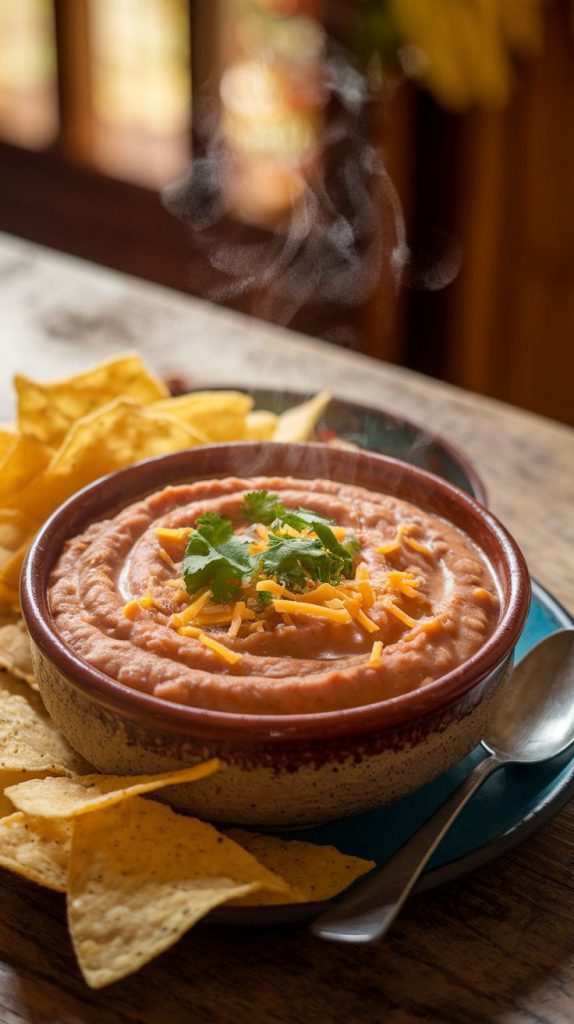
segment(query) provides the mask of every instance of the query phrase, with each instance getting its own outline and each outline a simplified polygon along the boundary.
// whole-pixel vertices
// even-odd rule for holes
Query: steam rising
[[[322,161],[307,174],[304,189],[295,199],[287,217],[255,241],[245,241],[245,234],[253,235],[252,229],[231,235],[225,183],[234,172],[233,158],[219,124],[219,109],[213,98],[203,97],[197,109],[195,125],[200,151],[186,180],[164,190],[163,201],[169,211],[189,223],[195,242],[202,248],[212,268],[225,278],[224,284],[218,284],[208,297],[224,302],[249,292],[253,295],[252,312],[288,325],[300,308],[312,302],[314,308],[337,306],[351,308],[363,304],[374,292],[384,272],[390,272],[395,289],[399,287],[409,255],[400,201],[381,157],[367,135],[369,106],[373,102],[367,82],[339,49],[324,59],[324,80],[330,114],[319,142]]]
[[[363,305],[387,277],[396,292],[405,279],[408,286],[432,291],[447,286],[458,273],[462,256],[455,243],[448,244],[429,262],[423,256],[424,268],[411,263],[400,201],[382,156],[369,136],[369,116],[374,98],[366,78],[354,68],[344,50],[331,44],[323,65],[324,102],[329,111],[317,148],[320,157],[305,170],[302,190],[294,199],[287,216],[262,230],[239,226],[228,198],[228,186],[236,171],[234,155],[221,128],[221,107],[210,90],[196,104],[194,127],[198,145],[188,178],[165,189],[162,197],[167,210],[190,225],[196,247],[202,249],[218,283],[208,287],[208,298],[225,302],[249,294],[251,313],[287,325],[302,308],[319,313],[326,308],[334,312]],[[353,343],[353,329],[341,318],[328,336],[344,344]]]

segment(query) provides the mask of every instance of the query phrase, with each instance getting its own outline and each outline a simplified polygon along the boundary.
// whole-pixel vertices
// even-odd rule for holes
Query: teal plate
[[[519,844],[558,812],[574,794],[574,755],[571,751],[542,765],[526,767],[508,766],[491,776],[471,800],[437,850],[418,884],[416,891],[429,890],[488,863]],[[391,805],[309,829],[281,833],[282,838],[300,839],[320,845],[332,844],[342,852],[372,860],[381,866],[452,792],[473,766],[487,755],[479,746],[450,771],[407,797]],[[574,627],[574,620],[543,587],[534,582],[530,614],[516,650],[516,660],[520,659],[544,637],[560,629]],[[310,920],[327,907],[327,902],[251,908],[221,908],[210,916],[209,921],[240,925],[284,923]]]

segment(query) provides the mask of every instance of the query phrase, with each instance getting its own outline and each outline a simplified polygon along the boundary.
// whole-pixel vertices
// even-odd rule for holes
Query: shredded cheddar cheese
[[[355,581],[362,596],[362,604],[367,611],[374,603],[375,599],[373,588],[370,581],[368,568],[365,562],[361,562],[357,567],[355,574]]]
[[[160,527],[155,529],[155,535],[160,540],[168,540],[177,542],[186,541],[193,531],[193,527],[175,528],[166,528]]]
[[[265,591],[270,593],[277,597],[281,597],[290,593],[282,585],[271,579],[267,579],[258,581],[255,588],[257,592]],[[295,598],[295,595],[290,595],[294,598]]]
[[[415,598],[419,598],[420,596],[417,589],[420,585],[420,581],[411,572],[391,571],[387,575],[385,589],[389,589],[397,591],[408,597]]]
[[[394,553],[400,550],[401,546],[397,539],[392,541],[384,544],[377,547],[377,553],[385,555]]]
[[[417,541],[417,540],[406,535],[405,542],[410,548],[416,552],[432,558],[433,554],[430,548]]]
[[[413,550],[428,557],[433,557],[433,553],[430,548],[409,535],[415,525],[411,523],[403,523],[398,528],[394,540],[381,545],[376,549],[379,554],[385,555],[394,553],[400,550],[403,542]]]
[[[199,637],[202,632],[200,628],[192,626],[182,626],[177,631],[179,635],[190,638],[195,638]]]
[[[404,624],[412,628],[417,625],[417,621],[410,616],[396,605],[390,598],[384,601],[384,608]]]
[[[229,664],[236,664],[241,658],[241,654],[231,650],[221,643],[204,633],[200,633],[198,638],[202,644],[213,652],[220,660]]]
[[[147,609],[151,608],[156,606],[154,598],[151,592],[147,591],[139,600],[139,603],[142,608]]]
[[[314,589],[307,592],[299,597],[306,602],[321,604],[333,599],[341,600],[341,598],[349,596],[347,592],[342,588],[328,583],[322,583]],[[292,596],[296,599],[299,599],[297,594]]]
[[[380,626],[367,616],[360,608],[355,610],[349,608],[352,616],[364,629],[371,633],[380,630]],[[346,606],[349,607],[349,602]]]
[[[138,600],[129,600],[123,607],[122,611],[124,616],[132,621],[137,618],[141,607]]]
[[[443,623],[441,617],[437,617],[417,622],[416,627],[417,632],[419,631],[430,634],[437,632],[443,627]]]
[[[280,536],[287,536],[295,538],[298,538],[302,536],[302,532],[295,529],[287,524],[282,524],[281,528],[276,532]]]
[[[204,606],[209,600],[212,595],[211,591],[207,590],[199,597],[180,613],[172,614],[169,625],[175,629],[189,624],[193,621]]]
[[[209,611],[203,612],[194,617],[195,622],[203,626],[225,625],[231,623],[233,616],[233,612],[232,608],[230,608],[223,612],[213,612]]]
[[[348,530],[344,527],[338,526],[331,526],[331,530],[335,537],[337,541],[342,542],[345,538]]]
[[[159,556],[170,568],[175,569],[175,564],[173,560],[165,549],[161,548],[159,550]]]
[[[347,623],[351,621],[351,617],[349,612],[346,608],[340,609],[329,608],[316,604],[305,601],[276,599],[273,602],[274,609],[281,614],[285,613],[293,615],[312,616],[326,619],[341,624]]]
[[[235,637],[238,633],[242,623],[244,620],[255,619],[255,612],[247,608],[245,602],[240,601],[235,604],[228,633],[229,637]]]
[[[370,654],[368,664],[374,665],[376,664],[380,664],[381,660],[381,655],[383,647],[382,641],[374,641]]]
[[[397,539],[403,540],[411,549],[428,557],[433,557],[433,554],[429,547],[421,543],[409,535],[413,528],[413,524],[409,523],[404,523],[399,526],[397,535]]]

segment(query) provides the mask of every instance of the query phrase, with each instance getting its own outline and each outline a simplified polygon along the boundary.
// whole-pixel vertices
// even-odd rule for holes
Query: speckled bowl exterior
[[[73,746],[100,771],[129,774],[179,768],[216,755],[223,763],[220,772],[200,782],[165,790],[162,797],[207,819],[265,827],[300,826],[364,811],[405,795],[444,772],[478,744],[496,707],[528,609],[530,592],[528,572],[519,549],[503,527],[487,510],[447,482],[412,466],[382,456],[338,450],[321,445],[236,443],[198,448],[142,463],[90,485],[60,508],[40,531],[27,557],[21,581],[22,610],[32,639],[33,658],[40,690],[49,713]],[[52,628],[47,591],[51,571],[66,540],[84,530],[89,523],[114,514],[120,508],[165,485],[232,475],[271,475],[289,474],[308,479],[326,477],[392,494],[446,518],[464,530],[479,547],[496,575],[501,595],[501,615],[495,631],[477,653],[460,666],[427,686],[387,701],[342,711],[290,716],[239,715],[189,707],[158,699],[119,683],[89,665],[68,649]]]

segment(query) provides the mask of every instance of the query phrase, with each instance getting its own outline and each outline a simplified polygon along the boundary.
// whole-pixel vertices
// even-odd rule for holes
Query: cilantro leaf
[[[204,587],[211,588],[216,603],[228,603],[236,596],[242,582],[251,581],[261,572],[276,579],[289,590],[304,592],[309,579],[336,584],[352,575],[353,556],[360,550],[357,540],[351,536],[341,544],[331,529],[332,521],[318,513],[302,508],[287,510],[274,494],[264,491],[254,491],[246,495],[241,509],[245,518],[272,525],[267,548],[260,554],[250,554],[251,539],[245,535],[234,535],[231,520],[211,511],[198,518],[196,528],[189,537],[183,563],[183,575],[187,592],[192,595]],[[316,536],[280,536],[272,530],[287,525],[299,530],[313,530]],[[258,592],[259,605],[263,609],[271,604],[273,597],[270,592]]]
[[[199,533],[209,541],[211,545],[216,545],[231,537],[233,530],[232,521],[214,512],[208,512],[198,517],[197,522],[197,529]]]
[[[285,510],[279,517],[281,522],[294,528],[299,530],[308,529],[314,529],[316,523],[328,525],[333,525],[333,520],[329,519],[314,511],[300,507],[293,510]]]
[[[257,522],[265,525],[269,525],[276,519],[281,517],[286,510],[276,494],[271,494],[266,490],[250,492],[246,495],[242,503],[240,511],[244,519],[249,522]]]
[[[186,588],[190,595],[207,586],[211,587],[216,603],[227,603],[237,591],[243,578],[252,576],[258,560],[249,554],[249,537],[233,536],[232,522],[214,513],[208,513],[197,520],[197,529],[190,535],[183,562],[183,576]]]
[[[343,570],[343,559],[326,549],[319,538],[302,538],[280,537],[270,534],[268,547],[261,556],[261,564],[265,574],[276,577],[281,584],[291,591],[305,591],[308,577],[316,581],[338,583]]]
[[[313,528],[326,549],[339,559],[341,560],[342,568],[340,575],[349,578],[352,576],[352,569],[353,555],[349,549],[348,545],[341,544],[336,538],[330,527],[322,523],[316,522]],[[356,538],[351,539],[356,542]]]

